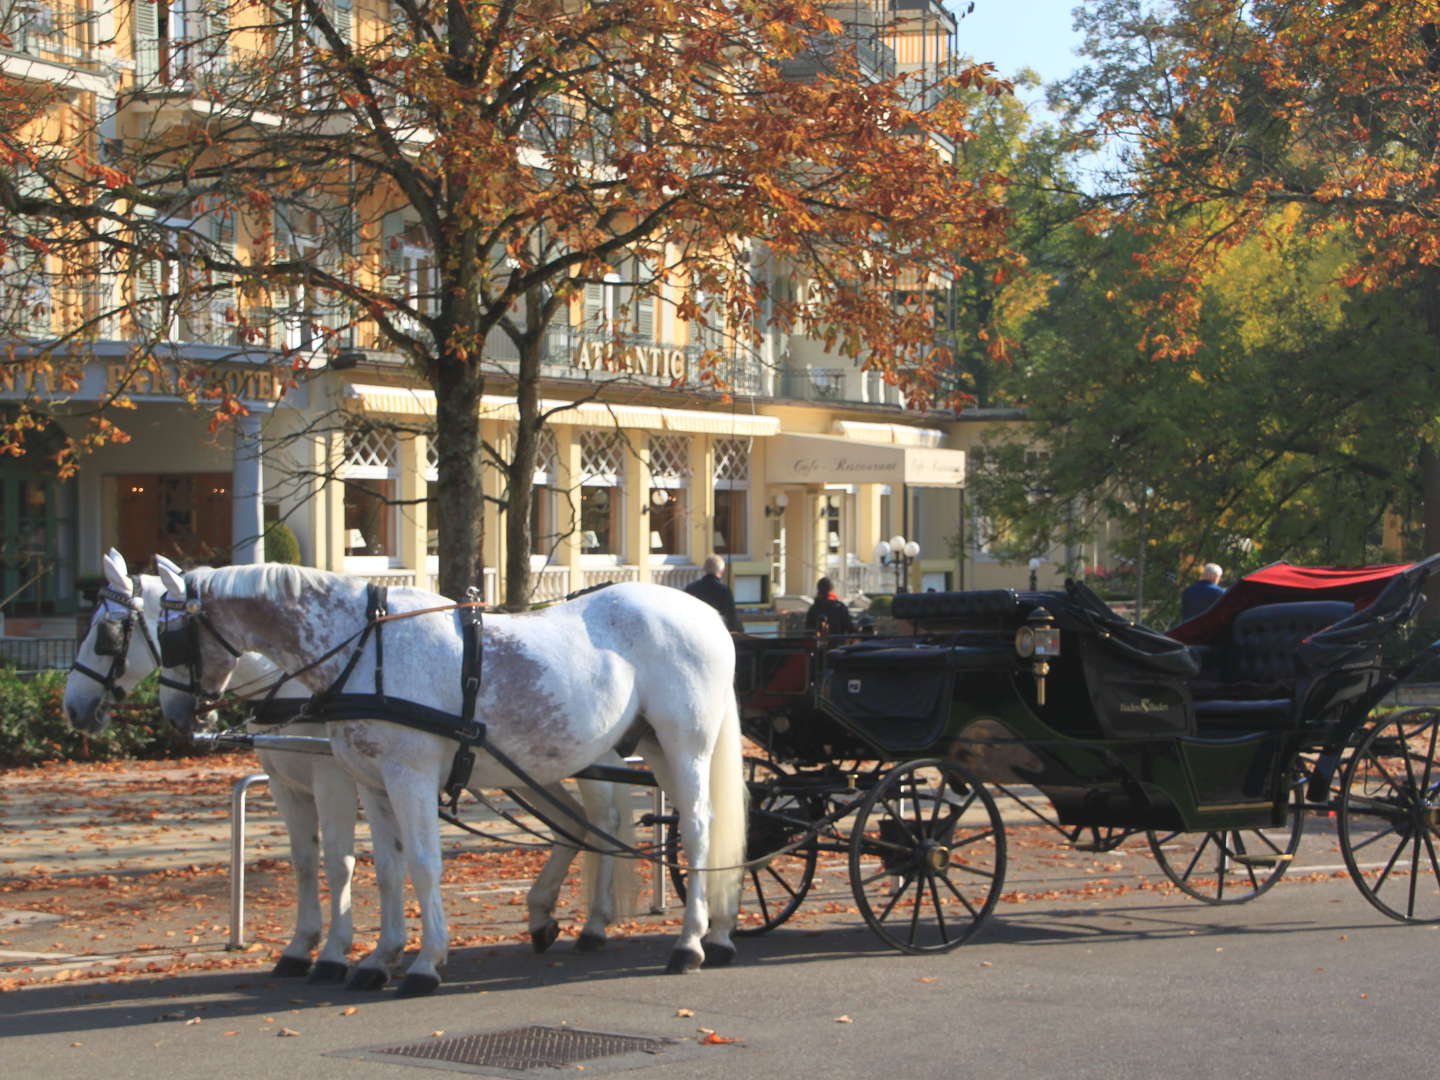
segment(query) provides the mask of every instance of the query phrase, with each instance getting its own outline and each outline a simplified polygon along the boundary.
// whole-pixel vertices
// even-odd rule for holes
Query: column
[[[232,490],[232,539],[231,562],[238,565],[263,562],[263,476],[261,452],[261,418],[256,414],[236,418],[234,425],[234,456]]]

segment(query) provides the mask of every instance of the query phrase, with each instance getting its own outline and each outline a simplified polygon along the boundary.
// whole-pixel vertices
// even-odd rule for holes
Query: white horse
[[[516,777],[491,752],[503,754],[538,785],[554,784],[633,738],[675,806],[690,863],[706,872],[691,874],[681,933],[666,970],[681,973],[731,960],[745,846],[745,802],[738,714],[733,690],[734,646],[715,610],[674,589],[634,583],[617,585],[538,612],[484,618],[483,677],[473,704],[486,732],[469,781],[471,788],[514,786]],[[308,568],[263,565],[192,571],[183,578],[161,568],[174,607],[161,631],[187,644],[167,672],[170,682],[188,678],[189,692],[163,685],[159,699],[167,717],[182,730],[190,726],[201,701],[222,693],[233,674],[236,652],[260,651],[318,693],[330,690],[348,667],[348,690],[366,693],[375,683],[376,647],[354,644],[368,617],[364,582]],[[402,851],[421,910],[422,944],[399,989],[403,996],[435,990],[447,950],[447,930],[439,889],[440,851],[434,804],[451,771],[457,745],[453,739],[384,720],[337,720],[328,724],[334,754],[358,780],[377,847],[388,843]],[[398,588],[389,591],[390,620],[383,630],[387,695],[455,718],[462,714],[463,640],[457,611],[446,598],[416,589]],[[359,966],[384,971],[400,959],[404,941],[384,939]]]
[[[257,751],[287,830],[297,888],[296,930],[272,972],[281,978],[308,975],[311,982],[343,982],[353,935],[351,899],[358,787],[331,755],[261,749]],[[123,556],[113,549],[103,559],[107,581],[66,685],[65,708],[74,727],[94,733],[108,726],[111,707],[159,666],[156,639],[165,584],[156,576],[130,577]],[[617,872],[614,858],[597,856],[587,848],[584,871],[588,919],[576,945],[583,952],[603,947],[609,922],[634,902],[636,879],[628,859]],[[553,913],[577,848],[557,842],[527,897],[530,933],[536,951],[544,951],[560,933]],[[567,804],[623,842],[634,845],[635,829],[624,786],[581,780],[583,809]],[[392,848],[375,852],[377,880],[382,893],[382,920],[392,920],[389,936],[403,935],[404,866]],[[258,653],[246,653],[237,661],[232,689],[247,698],[262,698],[283,673]],[[291,722],[278,726],[251,722],[250,732],[324,737],[322,722]],[[322,849],[330,896],[330,928],[312,968],[311,953],[320,944],[324,924],[319,892],[319,854]],[[297,682],[282,683],[274,698],[283,706],[309,699],[310,691]],[[356,989],[376,986],[372,971],[355,980]],[[180,569],[159,555],[156,562],[178,575]],[[134,614],[129,630],[115,630]]]

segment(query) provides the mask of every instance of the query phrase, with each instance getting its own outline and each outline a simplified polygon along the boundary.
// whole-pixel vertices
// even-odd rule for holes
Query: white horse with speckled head
[[[626,582],[532,613],[485,616],[483,630],[483,678],[473,701],[475,718],[487,728],[468,784],[473,788],[513,787],[517,778],[488,748],[517,765],[534,785],[553,785],[634,740],[676,809],[689,864],[705,871],[691,874],[684,919],[667,970],[677,973],[731,961],[745,847],[746,802],[738,711],[733,689],[735,654],[732,638],[716,612],[700,600],[661,586]],[[365,582],[309,568],[263,564],[162,574],[174,605],[161,631],[190,642],[185,659],[174,658],[159,698],[166,717],[182,731],[232,680],[238,653],[258,650],[317,694],[329,691],[348,670],[346,688],[362,693],[375,684],[375,641],[359,637],[368,621]],[[422,944],[399,989],[402,996],[428,993],[438,987],[448,934],[439,888],[441,857],[434,802],[450,776],[456,740],[385,719],[345,720],[327,722],[334,756],[358,782],[377,847],[387,843],[402,854],[421,909]],[[459,612],[446,598],[414,588],[391,588],[384,632],[384,683],[387,697],[456,718],[462,715],[464,648]],[[399,960],[405,941],[383,939],[359,967],[383,973]]]
[[[343,982],[353,935],[351,891],[358,806],[356,781],[330,755],[259,748],[256,752],[287,830],[297,890],[296,927],[272,974],[283,977],[308,976],[311,982]],[[69,721],[79,730],[96,733],[108,726],[112,707],[159,666],[157,635],[165,584],[155,575],[130,576],[123,556],[113,549],[102,559],[107,580],[67,681],[64,702]],[[587,850],[583,872],[588,916],[577,943],[582,952],[602,947],[610,921],[634,904],[636,878],[629,864]],[[577,848],[572,844],[556,843],[527,897],[530,935],[537,952],[549,947],[560,931],[553,913]],[[579,782],[583,808],[564,791],[552,792],[575,812],[624,842],[633,844],[635,833],[627,786],[594,781]],[[382,894],[382,940],[404,939],[404,867],[392,845],[375,851],[377,882]],[[239,697],[262,698],[283,673],[258,653],[246,652],[237,661],[229,689]],[[250,732],[325,737],[324,723],[292,721],[281,726],[251,722]],[[309,699],[312,692],[299,682],[283,682],[276,694],[276,704],[294,706]],[[319,880],[321,852],[331,901],[328,933],[322,914]],[[374,974],[358,977],[355,988],[374,988]],[[181,569],[159,555],[156,563],[177,576]]]

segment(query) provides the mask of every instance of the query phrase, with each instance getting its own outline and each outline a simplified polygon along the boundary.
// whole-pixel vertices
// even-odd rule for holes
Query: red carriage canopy
[[[1311,600],[1340,600],[1352,602],[1357,609],[1367,606],[1395,576],[1409,569],[1414,563],[1364,567],[1304,567],[1279,561],[1239,579],[1209,609],[1168,631],[1166,636],[1190,644],[1206,643],[1221,637],[1236,615],[1249,608],[1264,604]]]

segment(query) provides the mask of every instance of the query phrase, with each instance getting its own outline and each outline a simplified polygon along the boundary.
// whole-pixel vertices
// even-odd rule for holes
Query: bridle
[[[200,663],[201,655],[199,634],[202,627],[236,660],[243,654],[219,632],[204,612],[194,583],[186,578],[186,596],[182,599],[174,599],[167,593],[162,599],[158,631],[159,647],[157,652],[161,669],[185,668],[189,682],[183,683],[167,677],[162,669],[159,685],[189,694],[203,708],[209,708],[219,700],[220,695],[207,692],[200,684]],[[270,696],[280,687],[277,681]]]
[[[93,650],[98,657],[111,657],[108,669],[103,675],[76,659],[70,669],[96,681],[102,688],[102,704],[108,697],[117,703],[123,701],[127,691],[117,683],[127,672],[129,648],[137,627],[157,666],[161,663],[162,652],[143,617],[143,593],[139,577],[131,576],[132,591],[128,596],[107,585],[98,590],[97,617],[91,615],[95,635]],[[122,609],[123,614],[116,614],[115,608]]]

